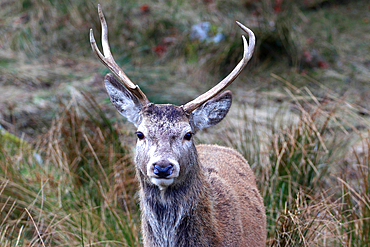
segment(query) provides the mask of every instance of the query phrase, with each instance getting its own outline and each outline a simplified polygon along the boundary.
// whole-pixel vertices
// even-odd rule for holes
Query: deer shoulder
[[[215,205],[215,213],[218,224],[222,230],[222,238],[231,240],[226,246],[260,246],[265,240],[264,232],[266,228],[266,222],[264,213],[265,209],[255,181],[255,176],[247,161],[240,153],[233,149],[216,145],[197,145],[199,160],[206,174],[209,181],[212,194],[213,203]]]

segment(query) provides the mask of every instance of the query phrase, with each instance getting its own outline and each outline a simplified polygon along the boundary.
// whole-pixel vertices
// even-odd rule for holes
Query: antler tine
[[[233,70],[231,73],[215,86],[205,93],[199,96],[193,100],[184,105],[183,108],[186,112],[190,113],[193,111],[205,102],[214,97],[222,91],[235,80],[242,70],[246,65],[252,56],[255,46],[255,36],[253,32],[242,24],[236,20],[237,25],[244,31],[248,34],[249,38],[249,46],[243,34],[242,36],[244,48],[243,58]]]
[[[100,4],[98,4],[98,12],[102,28],[102,43],[103,51],[104,55],[102,54],[97,46],[93,33],[93,29],[90,29],[90,42],[93,50],[100,60],[119,80],[126,88],[136,96],[143,106],[150,103],[145,95],[138,86],[131,82],[131,81],[117,64],[114,59],[111,53],[108,40],[108,30],[106,21],[101,8]]]

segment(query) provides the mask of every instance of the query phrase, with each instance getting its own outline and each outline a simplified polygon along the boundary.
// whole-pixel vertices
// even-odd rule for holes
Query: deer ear
[[[231,106],[232,100],[232,93],[228,90],[227,90],[204,103],[197,108],[193,112],[193,119],[195,127],[200,130],[214,125],[218,123],[225,117],[229,110]]]
[[[141,109],[142,105],[137,98],[122,85],[113,75],[109,73],[105,76],[104,80],[106,89],[109,95],[111,101],[118,111],[122,115],[127,118],[127,120],[133,123],[137,127],[139,124],[141,119],[140,114]]]

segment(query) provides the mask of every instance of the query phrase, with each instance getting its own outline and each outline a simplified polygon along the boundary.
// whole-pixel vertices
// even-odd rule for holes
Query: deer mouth
[[[174,178],[163,178],[151,177],[151,182],[159,187],[160,190],[164,190],[174,182]]]
[[[152,184],[156,185],[162,190],[166,189],[169,186],[173,184],[175,180],[179,175],[180,167],[178,163],[175,159],[168,158],[162,159],[164,158],[154,158],[148,163],[147,172],[147,176],[149,177]]]

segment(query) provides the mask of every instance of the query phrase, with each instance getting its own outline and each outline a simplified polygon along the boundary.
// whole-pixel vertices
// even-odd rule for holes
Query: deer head
[[[222,120],[227,114],[232,102],[232,96],[230,91],[221,92],[235,80],[252,56],[255,45],[255,37],[252,31],[237,21],[238,26],[249,35],[249,45],[244,36],[242,36],[244,47],[243,58],[230,74],[210,90],[182,106],[177,106],[168,104],[160,105],[152,104],[138,86],[133,84],[114,60],[109,47],[107,24],[99,4],[98,11],[102,27],[102,40],[103,54],[99,51],[94,38],[92,29],[90,29],[90,42],[93,50],[104,65],[109,68],[118,80],[110,73],[105,76],[105,85],[111,101],[119,112],[137,127],[137,133],[136,155],[135,160],[142,179],[146,184],[156,186],[161,190],[171,187],[180,186],[187,179],[195,174],[194,166],[198,166],[196,149],[192,137],[196,131],[216,124]]]

